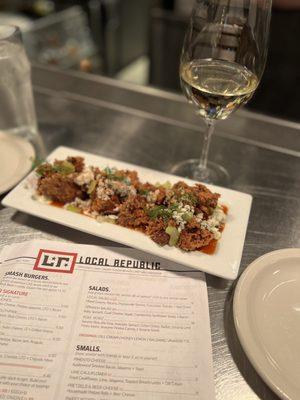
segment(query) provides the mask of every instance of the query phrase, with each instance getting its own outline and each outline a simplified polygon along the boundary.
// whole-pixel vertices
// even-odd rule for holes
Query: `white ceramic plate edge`
[[[278,261],[287,257],[296,256],[300,257],[300,248],[288,248],[284,249],[276,250],[265,254],[261,256],[248,265],[248,266],[241,275],[235,289],[233,303],[233,309],[234,323],[241,344],[252,365],[268,386],[283,400],[298,400],[298,398],[289,396],[286,392],[282,390],[264,369],[253,354],[253,348],[256,348],[255,340],[250,337],[250,341],[246,339],[247,334],[245,335],[241,322],[241,317],[245,311],[242,304],[243,293],[245,292],[244,286],[249,285],[249,281],[250,279],[250,284],[255,275],[260,269],[269,265],[274,261]],[[245,333],[251,330],[245,326]]]

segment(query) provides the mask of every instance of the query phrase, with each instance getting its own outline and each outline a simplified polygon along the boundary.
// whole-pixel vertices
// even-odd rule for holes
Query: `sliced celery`
[[[77,207],[71,204],[70,204],[66,206],[66,210],[77,213],[81,213],[81,212],[80,208]]]
[[[163,183],[156,182],[155,185],[155,187],[159,188],[161,187],[165,189],[171,189],[172,187],[172,186],[171,182],[167,181]]]
[[[176,227],[172,226],[168,226],[165,231],[170,237],[169,241],[169,245],[171,246],[175,246],[177,243],[179,239],[180,233]]]
[[[65,160],[61,162],[55,162],[53,167],[55,171],[62,174],[67,174],[65,175],[76,172],[75,171],[75,166],[70,162],[66,160]]]
[[[95,189],[97,184],[96,180],[92,180],[89,185],[87,192],[89,195],[93,193]]]
[[[97,221],[100,222],[105,222],[115,224],[116,222],[117,221],[113,218],[108,216],[99,216],[98,218],[97,216]]]
[[[191,221],[193,217],[193,213],[192,212],[188,212],[182,215],[182,219],[187,222]]]

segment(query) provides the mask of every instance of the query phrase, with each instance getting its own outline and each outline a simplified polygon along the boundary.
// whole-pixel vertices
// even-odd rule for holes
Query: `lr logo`
[[[73,253],[56,251],[44,249],[40,249],[33,269],[35,270],[52,272],[69,273],[73,273],[76,261],[77,253]]]

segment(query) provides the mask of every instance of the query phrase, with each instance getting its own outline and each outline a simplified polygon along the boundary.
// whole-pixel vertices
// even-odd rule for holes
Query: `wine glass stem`
[[[199,169],[204,170],[207,168],[208,156],[209,149],[212,135],[214,131],[215,127],[215,121],[213,120],[206,120],[206,122],[207,126],[205,131],[202,149],[200,158],[199,163]]]

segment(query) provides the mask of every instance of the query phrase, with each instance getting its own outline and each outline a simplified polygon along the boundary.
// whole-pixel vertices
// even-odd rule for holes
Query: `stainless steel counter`
[[[47,152],[61,144],[168,172],[173,164],[184,159],[197,156],[200,150],[203,124],[194,114],[192,109],[181,96],[149,88],[141,88],[104,78],[71,73],[66,73],[36,66],[33,71],[35,95],[38,118],[42,135],[45,141]],[[226,122],[219,124],[211,146],[210,159],[224,165],[231,175],[231,187],[252,194],[254,198],[240,272],[253,260],[264,253],[277,249],[291,247],[300,247],[300,125],[271,118],[241,110]],[[214,369],[217,400],[249,400],[260,399],[273,400],[277,398],[256,373],[243,352],[235,332],[232,313],[232,300],[235,284],[207,275],[213,347]],[[93,244],[111,244],[104,240],[4,208],[0,205],[0,246],[33,238],[46,238]]]

